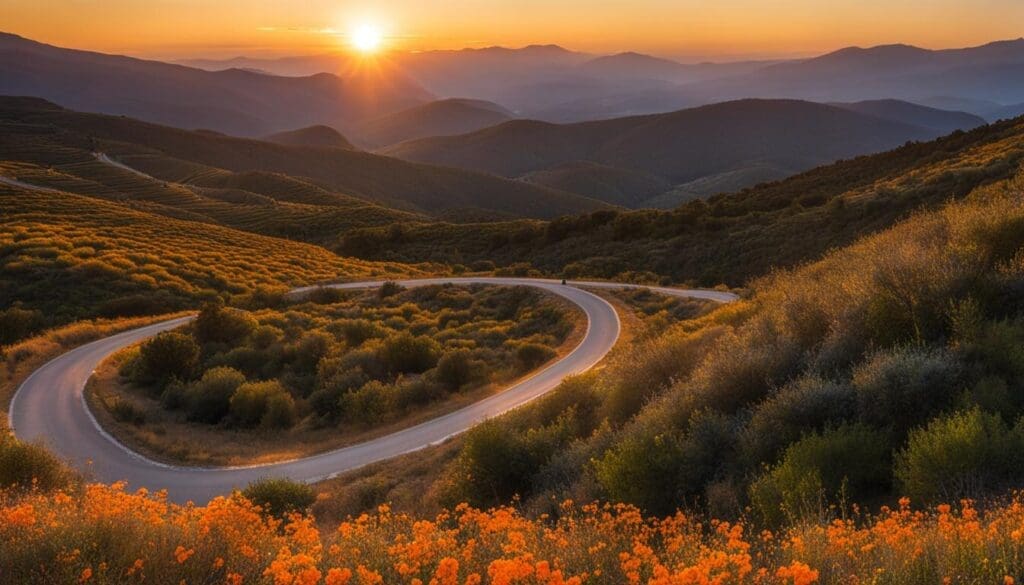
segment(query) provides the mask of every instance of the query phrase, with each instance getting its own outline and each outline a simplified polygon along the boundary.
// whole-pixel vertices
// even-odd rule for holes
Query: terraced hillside
[[[199,300],[225,294],[243,303],[254,295],[267,301],[287,287],[341,279],[417,273],[416,269],[399,265],[373,263],[339,257],[319,247],[148,212],[144,201],[137,209],[110,201],[59,191],[37,191],[0,183],[0,307],[32,311],[39,326],[52,325],[86,317],[154,314],[197,306]]]
[[[0,98],[0,160],[32,163],[101,184],[121,198],[154,201],[223,221],[225,213],[209,201],[240,200],[241,194],[209,193],[192,188],[209,186],[202,181],[225,172],[246,174],[246,178],[237,180],[232,187],[245,183],[249,192],[269,196],[282,205],[274,211],[284,224],[308,225],[311,215],[334,214],[322,220],[338,232],[357,224],[373,225],[416,220],[415,214],[457,216],[459,210],[471,209],[501,216],[548,218],[604,208],[608,205],[586,197],[470,171],[433,167],[335,147],[291,146],[256,140],[234,138],[208,132],[191,132],[120,117],[77,113],[34,98]],[[287,183],[286,192],[316,193],[317,205],[336,208],[315,211],[289,208],[285,203],[312,203],[308,200],[287,200],[277,193],[281,183]],[[186,188],[162,183],[188,183],[194,176],[200,183]],[[260,178],[281,174],[291,179],[275,177],[268,186]],[[249,201],[250,207],[266,201],[256,198]],[[283,227],[275,234],[293,236]],[[243,228],[246,224],[226,222]]]
[[[410,226],[399,237],[380,229],[352,230],[339,241],[336,249],[365,258],[405,261],[443,261],[470,264],[483,260],[494,261],[499,267],[517,264],[518,271],[534,268],[568,277],[641,278],[692,281],[705,285],[723,284],[740,285],[775,268],[795,265],[818,258],[829,249],[848,245],[863,236],[883,229],[921,208],[935,208],[951,199],[959,199],[978,186],[1013,176],[1024,160],[1024,119],[1018,118],[927,142],[910,144],[889,152],[838,162],[784,180],[689,203],[670,211],[599,212],[547,222],[508,222],[467,226],[450,224]]]

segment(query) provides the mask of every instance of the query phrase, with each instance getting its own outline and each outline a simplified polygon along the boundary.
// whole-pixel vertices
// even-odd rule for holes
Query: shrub
[[[33,487],[48,490],[65,486],[72,480],[72,474],[61,462],[42,446],[22,442],[7,433],[0,433],[0,488],[26,489]]]
[[[287,391],[278,381],[266,381],[262,382],[248,382],[239,386],[231,398],[230,403],[230,414],[235,423],[244,427],[254,427],[261,423],[269,427],[278,428],[280,424],[287,421],[289,425],[294,419],[294,403]],[[275,407],[270,419],[267,415],[271,411],[272,403]],[[290,417],[284,411],[291,409]]]
[[[667,516],[683,505],[687,499],[701,494],[706,483],[713,478],[722,462],[735,447],[735,428],[727,416],[719,413],[701,412],[694,417],[687,432],[675,431],[664,433],[652,433],[643,428],[623,440],[595,464],[596,477],[612,500],[631,503],[652,514]]]
[[[516,359],[520,370],[525,371],[531,370],[552,359],[557,354],[554,350],[547,346],[536,343],[523,343],[518,346],[516,350]]]
[[[34,310],[24,309],[18,306],[14,306],[0,311],[0,346],[9,345],[28,336],[43,326],[42,312]]]
[[[184,403],[186,407],[189,420],[213,424],[220,422],[230,411],[232,397],[240,386],[246,382],[246,377],[240,372],[230,367],[216,367],[205,372],[201,379],[189,385],[185,391]]]
[[[248,313],[235,309],[225,308],[220,301],[205,303],[194,323],[196,338],[201,342],[206,343],[210,342],[231,343],[236,342],[250,335],[258,326],[257,321]]]
[[[347,421],[363,424],[370,424],[382,421],[388,413],[392,411],[393,397],[393,387],[376,380],[371,380],[358,389],[344,394],[340,402],[342,414]]]
[[[260,420],[261,426],[274,429],[282,429],[289,428],[294,425],[297,417],[295,402],[291,395],[288,392],[272,393],[267,397],[265,410]]]
[[[864,425],[847,425],[819,434],[811,434],[788,447],[780,463],[771,468],[750,485],[750,497],[755,509],[768,523],[777,524],[786,519],[811,517],[823,513],[828,502],[858,501],[884,492],[890,483],[890,450],[885,435]]]
[[[316,491],[306,484],[283,478],[262,478],[248,485],[241,493],[249,501],[259,506],[264,513],[277,518],[282,519],[293,513],[305,514],[316,501]]]
[[[378,297],[382,299],[397,295],[406,289],[394,281],[387,281],[382,284],[378,290]]]
[[[470,351],[463,349],[458,349],[445,353],[437,363],[436,372],[436,378],[444,387],[450,390],[457,390],[469,382],[473,375],[473,366]]]
[[[363,319],[349,319],[338,321],[329,328],[333,331],[337,331],[350,347],[356,347],[362,344],[369,339],[380,336],[382,332],[381,328],[369,320]]]
[[[924,502],[955,501],[963,497],[977,497],[1015,484],[1024,478],[1024,424],[1009,429],[998,415],[986,413],[976,408],[934,420],[925,427],[911,432],[906,447],[896,456],[895,473],[906,495]]]
[[[439,344],[431,338],[423,336],[415,336],[403,332],[385,340],[381,350],[381,359],[389,371],[403,373],[420,373],[432,368],[436,365],[439,358],[440,350]]]
[[[856,396],[850,384],[823,379],[817,376],[805,376],[783,387],[755,409],[743,435],[744,452],[748,465],[756,465],[765,462],[770,462],[788,445],[809,431],[821,431],[827,426],[841,423],[856,415]]]
[[[926,420],[937,411],[950,405],[959,390],[960,367],[954,356],[949,351],[911,348],[904,348],[875,354],[854,370],[853,385],[857,395],[858,411],[862,420],[878,427],[889,427],[901,438],[909,429]]]
[[[118,399],[110,406],[109,410],[111,414],[117,422],[128,423],[137,426],[144,424],[146,419],[145,412],[140,409],[128,401]]]
[[[172,378],[187,379],[191,377],[198,363],[199,353],[199,348],[191,336],[176,332],[164,332],[144,343],[140,348],[138,362],[138,374],[146,381],[156,381],[162,386]]]

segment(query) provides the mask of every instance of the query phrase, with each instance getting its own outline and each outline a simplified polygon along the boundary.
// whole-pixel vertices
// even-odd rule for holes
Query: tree
[[[139,356],[140,375],[146,380],[157,382],[161,387],[172,378],[187,379],[191,377],[198,363],[199,355],[199,347],[191,336],[176,332],[165,332],[158,335],[141,346]]]

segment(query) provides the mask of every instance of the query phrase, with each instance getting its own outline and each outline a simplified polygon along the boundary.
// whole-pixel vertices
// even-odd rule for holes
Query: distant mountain
[[[942,135],[958,130],[969,130],[985,124],[986,120],[982,117],[964,112],[943,110],[897,100],[871,100],[853,103],[837,103],[831,104],[847,110],[930,129]]]
[[[741,76],[691,85],[684,90],[695,99],[716,100],[753,96],[807,99],[818,101],[857,101],[890,98],[917,101],[939,95],[975,100],[987,100],[1003,104],[1024,101],[1024,38],[961,49],[929,50],[907,45],[886,45],[867,48],[849,47],[811,59],[777,64]]]
[[[447,136],[468,133],[507,121],[515,117],[513,113],[495,103],[481,100],[461,99],[453,98],[436,101],[371,120],[356,127],[353,134],[360,143],[368,147],[382,147],[413,139],[435,136]]]
[[[476,170],[514,177],[581,161],[648,174],[675,185],[756,165],[785,169],[791,173],[844,158],[888,149],[911,140],[925,140],[942,134],[937,131],[823,104],[789,100],[742,100],[668,113],[565,125],[519,120],[460,136],[420,139],[385,149],[381,152],[407,160]]]
[[[779,61],[737,61],[739,62],[685,64],[671,60],[634,52],[625,52],[613,55],[599,57],[583,63],[576,69],[589,75],[605,77],[609,76],[627,79],[658,79],[677,82],[693,82],[748,73],[776,63]]]
[[[263,141],[187,131],[122,117],[74,112],[35,98],[0,97],[0,158],[47,167],[78,177],[73,184],[103,183],[102,192],[115,197],[125,183],[135,184],[140,197],[152,204],[181,206],[191,214],[205,214],[212,204],[196,200],[193,187],[203,189],[201,197],[231,202],[262,200],[259,195],[298,204],[338,207],[337,199],[341,195],[350,208],[355,202],[374,203],[378,217],[398,209],[427,215],[457,219],[459,210],[471,210],[476,218],[486,211],[502,217],[545,218],[606,208],[606,204],[578,195],[476,172],[411,163],[379,155],[333,147],[289,146]],[[306,220],[324,224],[316,209],[304,208]],[[271,212],[266,220],[277,222],[284,208],[263,207]],[[343,214],[335,220],[339,226],[350,220]],[[296,230],[304,230],[303,221],[296,221]]]
[[[284,145],[295,146],[331,147],[353,150],[354,146],[339,132],[333,128],[321,125],[315,125],[304,128],[274,134],[261,138],[266,141]]]
[[[260,136],[315,124],[324,124],[344,130],[357,122],[424,103],[433,99],[429,93],[396,68],[379,68],[347,71],[344,77],[325,73],[300,78],[278,77],[237,69],[212,72],[159,62],[55,47],[0,32],[0,94],[38,96],[78,110],[128,116],[187,129],[204,128],[239,136]]]

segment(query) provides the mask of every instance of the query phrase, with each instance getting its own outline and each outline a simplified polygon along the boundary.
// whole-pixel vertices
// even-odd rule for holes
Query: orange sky
[[[368,20],[385,31],[389,48],[401,50],[555,43],[574,49],[595,52],[634,50],[682,58],[712,57],[785,56],[815,54],[843,46],[904,42],[932,48],[974,45],[1024,35],[1024,0],[555,0],[387,0],[353,2],[342,0],[0,0],[0,30],[63,46],[160,58],[211,56],[304,54],[345,47],[347,30]]]

